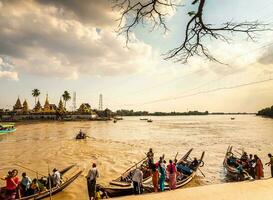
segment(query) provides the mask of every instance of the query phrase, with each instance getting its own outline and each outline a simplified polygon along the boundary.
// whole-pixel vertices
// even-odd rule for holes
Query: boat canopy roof
[[[12,123],[8,123],[10,124],[0,124],[0,127],[9,128],[7,127],[12,127],[16,124]]]

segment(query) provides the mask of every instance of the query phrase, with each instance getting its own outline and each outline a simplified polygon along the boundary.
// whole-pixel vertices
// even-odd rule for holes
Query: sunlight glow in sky
[[[125,45],[125,37],[116,33],[118,13],[112,7],[108,0],[93,0],[89,1],[81,0],[0,0],[0,89],[1,93],[0,107],[12,108],[18,95],[22,100],[27,99],[30,105],[34,105],[34,99],[31,95],[31,89],[38,88],[41,92],[40,100],[44,104],[45,94],[49,94],[50,102],[57,104],[64,90],[77,93],[77,105],[84,102],[90,103],[93,108],[98,108],[99,94],[103,94],[104,106],[113,110],[120,109],[127,109],[157,111],[176,111],[199,110],[234,112],[253,112],[273,104],[273,80],[253,85],[208,93],[204,92],[224,87],[229,87],[273,78],[273,32],[268,32],[259,34],[256,42],[246,41],[242,35],[230,36],[234,39],[230,45],[219,41],[206,41],[213,55],[228,65],[223,65],[195,57],[189,60],[187,64],[175,63],[163,60],[162,54],[179,45],[183,39],[185,26],[188,19],[187,13],[193,9],[187,1],[184,6],[168,17],[168,26],[170,30],[167,34],[163,34],[161,28],[151,32],[149,27],[138,26],[134,31],[135,38],[134,42],[129,44],[129,49]],[[209,0],[206,5],[204,18],[208,23],[218,25],[229,20],[239,22],[259,20],[273,25],[273,0],[220,0]],[[68,106],[73,102],[68,102]]]

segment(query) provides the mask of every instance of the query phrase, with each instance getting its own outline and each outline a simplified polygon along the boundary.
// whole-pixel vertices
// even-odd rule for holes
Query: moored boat
[[[147,122],[153,122],[152,119],[148,119]]]
[[[241,173],[238,169],[238,167],[239,165],[237,161],[240,160],[238,157],[236,157],[232,151],[233,147],[231,146],[229,146],[226,152],[225,157],[223,163],[224,168],[226,169],[227,175],[228,175],[234,179],[237,180],[242,180],[251,179],[251,177],[246,169],[242,169]]]
[[[14,132],[16,131],[15,124],[0,124],[0,135]]]
[[[147,121],[149,119],[147,118],[140,118],[140,120]]]
[[[176,164],[177,168],[176,187],[176,189],[184,186],[190,182],[195,176],[197,172],[198,169],[204,165],[203,159],[205,154],[203,151],[199,159],[196,163],[190,158],[190,155],[193,149],[191,149],[179,160],[178,160]],[[150,183],[144,183],[143,185],[144,189],[151,192],[154,190],[152,182],[148,182]],[[167,182],[165,182],[165,190],[169,190],[169,183]]]
[[[116,197],[120,196],[131,195],[133,194],[132,177],[134,173],[136,164],[122,174],[121,176],[114,180],[110,182],[110,185],[115,185],[113,186],[103,187],[103,189],[107,194],[110,197]],[[151,174],[151,170],[146,170],[148,171],[144,171],[143,176],[143,180],[144,192],[151,192],[150,185]],[[193,149],[191,149],[178,161],[186,160],[189,156]],[[143,163],[147,165],[147,158],[145,158],[138,163],[138,164]]]
[[[66,188],[67,187],[81,175],[82,171],[83,170],[80,170],[70,177],[66,179],[63,179],[63,181],[60,186],[57,186],[50,189],[47,184],[46,186],[46,190],[40,192],[29,196],[21,197],[19,199],[18,193],[16,196],[15,200],[36,200],[43,199],[52,195],[54,195],[60,192]],[[72,169],[76,165],[72,165],[60,171],[61,176],[62,176],[67,172]],[[5,187],[2,187],[0,191],[0,200],[5,200]],[[42,183],[42,180],[49,180],[49,177],[42,177],[41,180]]]

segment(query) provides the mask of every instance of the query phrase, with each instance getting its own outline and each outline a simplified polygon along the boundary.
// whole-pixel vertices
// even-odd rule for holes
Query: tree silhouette
[[[62,96],[65,103],[65,106],[64,106],[66,109],[66,102],[70,100],[71,98],[70,93],[68,91],[64,91],[64,94]]]
[[[40,95],[40,91],[37,89],[33,89],[32,91],[32,95],[35,99],[35,107],[36,105],[36,100],[39,95]]]
[[[247,39],[254,40],[257,32],[266,31],[270,30],[267,24],[261,23],[257,21],[248,22],[248,21],[237,23],[230,21],[227,22],[218,27],[215,27],[211,24],[205,22],[203,18],[203,12],[205,4],[207,0],[193,0],[192,5],[198,4],[197,10],[189,12],[190,19],[186,26],[184,39],[180,45],[164,54],[164,58],[167,60],[171,59],[177,62],[187,63],[189,58],[196,55],[204,57],[212,61],[221,62],[214,57],[206,46],[204,42],[206,39],[217,40],[221,40],[229,43],[231,39],[227,37],[227,34],[231,34],[240,33],[245,35]],[[114,4],[114,8],[116,8],[120,11],[121,15],[119,19],[118,33],[126,35],[126,44],[131,41],[131,31],[138,25],[147,22],[152,23],[152,31],[156,27],[162,27],[166,33],[168,29],[166,22],[166,16],[169,14],[170,10],[174,10],[182,4],[176,4],[177,0],[112,0]]]

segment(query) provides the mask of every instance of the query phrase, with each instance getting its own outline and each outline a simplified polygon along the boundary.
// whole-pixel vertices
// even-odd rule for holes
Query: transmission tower
[[[73,92],[73,109],[71,110],[76,111],[77,107],[76,106],[76,92]]]
[[[103,110],[103,97],[101,93],[99,96],[99,110]]]

